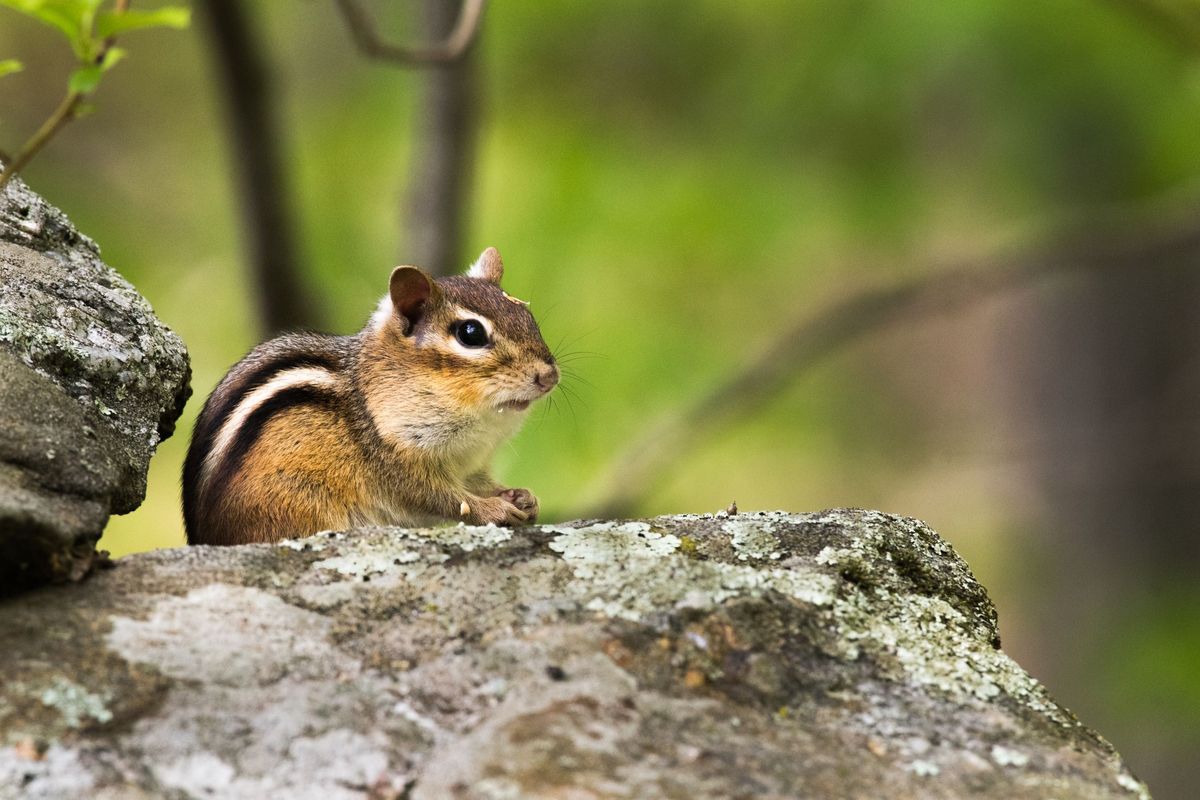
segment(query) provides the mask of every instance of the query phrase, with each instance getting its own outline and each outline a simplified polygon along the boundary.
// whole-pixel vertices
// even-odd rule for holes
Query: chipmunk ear
[[[411,334],[416,325],[429,308],[440,300],[440,293],[432,277],[419,268],[411,266],[398,266],[393,271],[390,278],[389,289],[390,298],[396,314],[404,320],[404,335]]]
[[[499,285],[503,275],[503,265],[499,252],[493,247],[487,247],[467,272],[467,277],[486,280]]]

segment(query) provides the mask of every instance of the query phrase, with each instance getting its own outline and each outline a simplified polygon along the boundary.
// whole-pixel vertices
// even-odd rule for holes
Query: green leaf
[[[84,95],[88,95],[95,91],[103,75],[125,57],[126,51],[120,48],[113,47],[106,51],[104,57],[99,63],[87,65],[76,69],[72,74],[69,80],[69,90]]]
[[[130,10],[120,13],[108,11],[100,13],[96,19],[96,34],[100,39],[130,31],[156,27],[164,27],[176,29],[186,29],[190,23],[190,9],[178,6],[167,6],[152,10]]]
[[[68,85],[70,91],[85,95],[89,94],[95,90],[103,74],[103,68],[99,65],[90,65],[76,70],[71,74]]]
[[[106,72],[126,57],[127,51],[118,47],[111,47],[105,53],[104,57],[99,65],[102,72]]]
[[[36,19],[60,31],[67,39],[78,58],[84,60],[88,59],[91,44],[90,21],[100,0],[0,0],[0,4]]]
[[[0,77],[12,73],[18,72],[23,70],[23,65],[21,62],[14,59],[7,59],[5,60],[0,60]]]

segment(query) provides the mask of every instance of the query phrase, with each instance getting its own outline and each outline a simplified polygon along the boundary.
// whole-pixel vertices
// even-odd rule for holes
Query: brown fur
[[[184,473],[184,507],[190,543],[221,544],[266,541],[365,524],[407,525],[462,518],[471,524],[519,524],[537,517],[538,502],[529,490],[504,488],[489,476],[493,450],[516,430],[524,411],[510,404],[526,404],[548,392],[558,380],[558,370],[529,310],[499,289],[499,257],[492,251],[485,278],[455,277],[433,281],[413,268],[398,268],[393,275],[390,297],[364,329],[354,337],[288,335],[259,346],[231,370],[210,397],[199,418]],[[464,317],[491,321],[493,336],[487,348],[465,348],[454,340],[451,327]]]

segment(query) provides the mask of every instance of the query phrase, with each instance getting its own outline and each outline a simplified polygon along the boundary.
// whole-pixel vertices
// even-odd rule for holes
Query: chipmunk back
[[[394,269],[387,294],[364,329],[354,336],[287,334],[260,345],[233,367],[209,397],[197,421],[183,473],[183,508],[190,544],[230,544],[267,541],[366,524],[410,525],[457,519],[476,524],[514,525],[537,519],[538,501],[529,490],[504,487],[491,478],[489,464],[497,446],[516,432],[531,403],[548,393],[559,381],[559,370],[526,304],[500,289],[503,267],[498,253],[489,247],[466,275],[435,280],[414,266]]]

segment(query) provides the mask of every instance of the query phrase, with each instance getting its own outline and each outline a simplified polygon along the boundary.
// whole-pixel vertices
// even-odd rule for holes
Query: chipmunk
[[[503,264],[495,248],[487,248],[465,275],[435,279],[416,267],[400,266],[391,273],[388,292],[365,327],[354,336],[289,333],[259,345],[229,371],[208,399],[196,423],[183,472],[183,509],[189,544],[231,544],[272,541],[361,525],[418,525],[460,519],[471,524],[516,525],[536,520],[540,504],[530,490],[501,487],[489,474],[489,462],[497,446],[515,433],[531,403],[552,391],[561,373],[526,304],[501,290]]]

